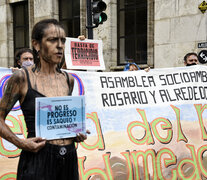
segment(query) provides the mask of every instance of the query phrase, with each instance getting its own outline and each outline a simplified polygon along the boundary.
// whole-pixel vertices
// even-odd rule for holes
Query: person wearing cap
[[[128,62],[126,66],[125,64],[124,71],[136,71],[141,70],[139,66],[135,63],[134,62],[132,63],[129,62],[129,64]],[[149,72],[150,68],[150,67],[146,68],[145,67],[144,71]]]
[[[128,64],[124,67],[124,71],[134,71],[141,70],[137,64],[135,63],[126,63]]]

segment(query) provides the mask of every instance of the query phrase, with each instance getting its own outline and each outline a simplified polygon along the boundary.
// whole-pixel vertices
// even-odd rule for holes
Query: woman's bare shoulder
[[[24,96],[24,94],[26,90],[25,88],[27,87],[26,84],[27,83],[26,78],[25,70],[24,69],[20,69],[16,71],[12,74],[7,83],[7,86],[10,91],[18,93],[17,92],[22,96],[23,94]]]
[[[21,100],[23,94],[22,91],[24,86],[25,88],[24,81],[25,83],[25,79],[24,72],[22,70],[18,70],[13,73],[6,84],[5,88],[4,93],[0,102],[0,109],[1,115],[7,115],[14,105],[18,100]]]
[[[15,71],[14,72],[11,76],[9,80],[10,81],[12,81],[12,83],[20,83],[25,82],[25,78],[26,78],[25,74],[25,70],[21,69],[19,69]]]

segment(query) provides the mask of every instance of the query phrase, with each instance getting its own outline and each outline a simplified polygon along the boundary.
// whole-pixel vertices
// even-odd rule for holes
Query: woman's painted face
[[[45,30],[44,35],[41,42],[40,46],[40,50],[39,54],[40,58],[41,59],[49,63],[57,64],[60,63],[64,55],[65,42],[66,40],[65,36],[65,32],[61,27],[53,25],[48,25],[50,26],[46,29]]]

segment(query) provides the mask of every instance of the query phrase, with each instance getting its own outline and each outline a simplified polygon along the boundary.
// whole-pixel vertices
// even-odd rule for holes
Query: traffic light
[[[103,24],[103,21],[104,23],[107,19],[107,17],[106,13],[102,12],[106,10],[107,6],[105,2],[101,0],[93,0],[92,5],[91,9],[92,7],[93,25],[94,23],[97,27],[99,24]]]

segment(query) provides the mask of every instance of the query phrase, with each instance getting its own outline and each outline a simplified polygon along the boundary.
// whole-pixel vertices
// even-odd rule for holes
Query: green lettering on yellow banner
[[[16,134],[16,135],[20,135],[24,136],[21,138],[26,138],[27,134],[26,129],[26,124],[24,120],[24,116],[23,115],[19,115],[17,120],[14,116],[9,115],[6,117],[6,121],[11,121],[9,122],[13,125],[9,125],[10,128],[12,132]],[[19,155],[21,151],[21,150],[17,148],[14,150],[5,149],[7,148],[4,145],[3,140],[0,136],[0,155],[8,157],[15,157],[19,156]]]
[[[16,180],[16,173],[13,172],[5,174],[0,177],[0,180]]]

